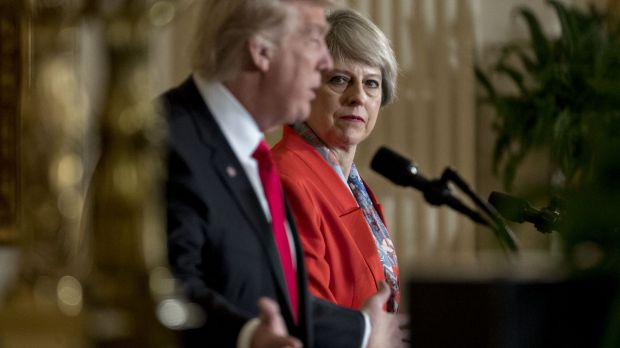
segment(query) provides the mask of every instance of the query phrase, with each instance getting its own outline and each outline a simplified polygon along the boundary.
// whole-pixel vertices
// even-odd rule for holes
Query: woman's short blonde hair
[[[272,45],[277,47],[285,33],[296,25],[289,12],[293,9],[290,5],[296,1],[306,1],[325,6],[331,4],[331,0],[205,0],[197,24],[192,60],[192,68],[206,79],[224,81],[234,77],[248,65],[250,60],[247,44],[251,36],[260,33]]]
[[[397,72],[397,63],[390,42],[382,31],[371,21],[354,10],[348,9],[339,9],[328,15],[327,20],[331,27],[326,37],[327,46],[332,56],[335,61],[344,61],[349,60],[380,68],[382,75],[382,106],[386,105],[393,101],[396,94]]]

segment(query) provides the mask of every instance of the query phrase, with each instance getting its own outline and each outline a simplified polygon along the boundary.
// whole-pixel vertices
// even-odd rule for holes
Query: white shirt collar
[[[244,159],[251,158],[260,141],[265,137],[250,114],[223,84],[219,82],[207,81],[198,74],[193,74],[193,77],[199,91],[209,108],[216,122],[222,130],[226,138],[229,142],[236,156],[240,159]]]

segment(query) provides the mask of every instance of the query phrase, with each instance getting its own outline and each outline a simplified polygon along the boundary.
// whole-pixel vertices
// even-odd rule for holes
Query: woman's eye
[[[333,85],[345,85],[348,83],[348,79],[344,76],[338,75],[334,75],[336,76],[332,76],[329,80],[329,83]]]
[[[367,87],[372,88],[379,88],[380,86],[380,82],[376,80],[367,80],[365,83]]]

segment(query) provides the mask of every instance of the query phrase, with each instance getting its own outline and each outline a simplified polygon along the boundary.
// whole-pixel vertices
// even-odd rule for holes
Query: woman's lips
[[[342,116],[339,118],[349,121],[365,122],[365,120],[363,117],[354,115],[344,115],[346,116]]]

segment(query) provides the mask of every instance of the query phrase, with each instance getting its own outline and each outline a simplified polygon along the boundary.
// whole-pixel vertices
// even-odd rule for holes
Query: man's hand
[[[408,320],[407,316],[391,314],[384,310],[384,306],[390,295],[390,291],[389,287],[385,282],[381,282],[377,293],[366,300],[361,309],[364,313],[368,315],[371,323],[372,329],[368,343],[367,348],[399,348],[408,346],[408,330],[403,330],[407,325]]]
[[[272,300],[264,297],[258,300],[258,305],[260,312],[260,323],[256,330],[252,339],[251,348],[302,348],[302,343],[296,338],[288,335],[286,326],[280,312],[279,305]]]

